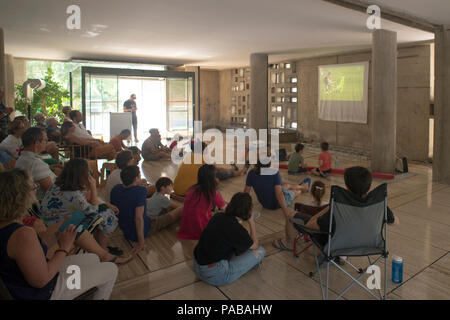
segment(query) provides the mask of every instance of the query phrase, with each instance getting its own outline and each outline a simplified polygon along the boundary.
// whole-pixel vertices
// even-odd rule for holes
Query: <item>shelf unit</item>
[[[269,87],[268,102],[268,112],[269,128],[276,128],[288,132],[297,131],[298,123],[298,119],[297,115],[298,109],[298,76],[296,72],[296,64],[292,60],[269,65],[268,80]]]

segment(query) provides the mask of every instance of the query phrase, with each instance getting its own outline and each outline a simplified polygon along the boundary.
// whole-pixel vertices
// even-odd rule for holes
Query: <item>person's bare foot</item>
[[[112,262],[116,264],[117,265],[121,265],[127,263],[133,259],[133,254],[123,258],[108,253],[105,257],[105,260],[101,262]]]

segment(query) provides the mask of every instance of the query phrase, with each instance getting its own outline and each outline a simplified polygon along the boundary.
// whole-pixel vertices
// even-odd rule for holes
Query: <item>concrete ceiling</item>
[[[365,2],[369,2],[372,4],[376,4],[380,6],[385,8],[390,9],[423,19],[427,20],[428,22],[443,25],[450,25],[450,0],[378,0],[365,0]]]
[[[366,14],[337,6],[320,0],[158,0],[78,0],[15,0],[2,2],[0,13],[1,27],[5,28],[5,50],[16,57],[67,60],[78,58],[133,62],[198,65],[210,68],[221,68],[249,65],[249,54],[257,52],[269,53],[271,61],[279,61],[286,58],[296,58],[370,47],[372,34],[366,27]],[[450,0],[428,0],[425,7],[423,0],[379,0],[372,3],[386,4],[392,8],[441,23],[448,21],[450,16]],[[433,34],[411,28],[384,20],[382,28],[397,31],[399,43],[422,41],[433,39]],[[81,8],[81,30],[67,30],[66,25],[66,7],[76,2]]]

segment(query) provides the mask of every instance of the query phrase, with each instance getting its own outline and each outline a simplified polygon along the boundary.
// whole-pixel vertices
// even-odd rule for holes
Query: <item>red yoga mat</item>
[[[377,173],[372,173],[372,177],[382,179],[391,180],[395,178],[395,175],[391,174]],[[337,174],[344,174],[345,169],[332,169],[332,173]],[[279,167],[281,169],[288,169],[288,165],[284,164],[280,164]],[[307,169],[308,171],[313,169],[316,167],[307,167]]]

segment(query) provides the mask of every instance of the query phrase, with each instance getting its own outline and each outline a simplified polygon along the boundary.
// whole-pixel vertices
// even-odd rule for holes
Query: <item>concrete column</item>
[[[26,77],[27,71],[26,64],[26,60],[21,58],[14,58],[13,64],[14,66],[14,82],[17,84],[23,84],[27,79],[27,75]]]
[[[250,128],[257,129],[268,129],[268,54],[251,54],[250,59],[250,75],[251,79],[250,82]]]
[[[371,167],[373,172],[390,173],[395,173],[396,149],[396,135],[397,93],[397,36],[396,32],[384,30],[376,30],[373,34],[372,65],[372,138]]]
[[[435,35],[435,101],[434,105],[435,115],[434,149],[433,168],[433,180],[442,183],[450,184],[450,95],[450,26],[446,26],[436,30]]]
[[[187,66],[185,69],[186,72],[193,72],[195,73],[194,86],[194,96],[195,100],[194,113],[194,121],[201,120],[201,111],[202,113],[200,106],[201,106],[200,97],[200,67],[196,66]]]
[[[5,104],[6,106],[14,108],[14,85],[15,81],[14,74],[14,59],[12,55],[6,53],[5,58],[5,72],[6,76],[5,91]]]
[[[5,88],[6,82],[6,74],[5,65],[6,67],[5,58],[4,39],[4,32],[2,28],[0,28],[0,87],[4,89],[7,89]]]

